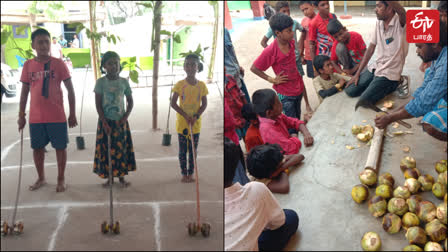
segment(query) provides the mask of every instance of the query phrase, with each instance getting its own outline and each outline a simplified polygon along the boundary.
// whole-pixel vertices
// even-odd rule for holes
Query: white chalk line
[[[62,206],[59,211],[58,214],[57,218],[58,220],[58,224],[56,228],[51,237],[50,242],[48,247],[48,251],[53,251],[55,246],[56,239],[59,232],[67,219],[68,215],[67,211],[68,207],[66,206]]]
[[[109,206],[110,202],[109,201],[105,202],[66,202],[56,201],[46,204],[30,204],[18,206],[18,209],[46,208],[59,208],[64,207],[77,208],[75,207],[81,208],[94,207],[105,206]],[[163,205],[179,205],[192,204],[196,204],[196,200],[189,200],[185,201],[159,201],[137,202],[118,202],[114,201],[114,205],[129,206],[147,206],[151,207]],[[213,203],[211,204],[218,203],[223,204],[223,201],[205,201],[201,200],[201,203]],[[14,206],[5,206],[0,208],[2,210],[10,210],[14,209]]]
[[[6,157],[9,153],[12,148],[16,145],[20,143],[20,139],[15,142],[11,144],[4,148],[1,152],[1,162],[3,162]],[[144,133],[149,131],[147,130],[132,130],[132,134],[137,133]],[[86,132],[88,133],[83,133],[83,135],[96,135],[96,132]],[[70,133],[69,136],[77,136],[80,134],[76,133]],[[30,137],[24,137],[24,141],[26,140],[30,140]]]
[[[161,251],[161,247],[160,230],[160,208],[159,204],[153,204],[152,209],[153,207],[154,217],[154,223],[155,221],[154,228],[155,239],[157,251]]]
[[[168,157],[152,158],[136,159],[136,162],[149,162],[170,161],[174,161],[178,160],[178,156],[172,156]],[[93,160],[91,161],[67,161],[66,165],[87,164],[91,164],[93,167]],[[204,156],[199,156],[196,158],[201,159],[210,159],[223,158],[221,154],[221,156],[217,155],[202,155]],[[14,166],[5,166],[1,167],[1,171],[5,171],[15,169],[17,169],[21,166],[17,165],[12,165]],[[26,164],[22,165],[22,168],[28,168],[35,167],[34,163],[32,164]],[[44,166],[46,167],[57,166],[57,163],[45,163]]]

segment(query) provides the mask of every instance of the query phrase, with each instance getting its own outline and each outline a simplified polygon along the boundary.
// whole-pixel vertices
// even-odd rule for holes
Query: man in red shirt
[[[347,30],[337,19],[333,19],[328,23],[327,28],[328,31],[336,40],[332,47],[331,57],[330,58],[336,71],[339,73],[343,72],[349,75],[353,75],[357,70],[366,50],[366,46],[364,41],[362,37],[359,33],[353,31],[349,32]],[[343,65],[343,70],[339,67],[339,63]]]
[[[313,18],[309,24],[309,39],[311,59],[314,60],[315,55],[322,55],[331,56],[331,49],[333,45],[334,39],[327,31],[327,26],[330,20],[337,18],[335,14],[329,13],[329,1],[318,1],[317,7],[318,11],[318,15]]]

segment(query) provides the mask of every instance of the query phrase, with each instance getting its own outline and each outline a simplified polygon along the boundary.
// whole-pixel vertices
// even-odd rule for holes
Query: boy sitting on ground
[[[313,63],[314,67],[319,74],[320,75],[313,79],[313,85],[319,98],[320,103],[322,103],[323,99],[327,97],[331,96],[335,94],[343,89],[347,81],[351,78],[334,72],[333,64],[328,56],[323,55],[319,55],[314,58]]]
[[[328,23],[327,28],[330,35],[336,40],[332,47],[331,58],[333,66],[337,73],[344,73],[348,75],[354,75],[358,69],[360,63],[366,51],[366,45],[362,37],[359,33],[352,31],[347,31],[346,27],[341,24],[338,19],[333,19]],[[343,65],[343,70],[339,67],[339,63]]]
[[[260,125],[259,127],[262,138],[265,143],[274,143],[279,144],[282,149],[284,150],[286,155],[297,154],[301,147],[301,141],[296,137],[291,136],[287,130],[290,129],[299,130],[304,135],[304,141],[306,146],[311,146],[314,141],[304,122],[296,118],[289,117],[283,114],[282,113],[282,104],[276,94],[272,89],[260,89],[255,92],[252,97],[255,112],[259,117]]]
[[[290,167],[299,164],[304,158],[303,154],[287,155],[283,155],[281,147],[277,144],[266,144],[254,147],[250,152],[247,158],[247,165],[249,173],[254,181],[262,182],[274,193],[282,193],[284,194],[289,193],[290,184],[288,175]]]

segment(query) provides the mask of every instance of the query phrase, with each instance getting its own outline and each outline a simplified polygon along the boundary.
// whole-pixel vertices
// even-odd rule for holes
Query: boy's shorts
[[[312,62],[312,60],[306,60],[307,70],[307,74],[308,78],[314,78],[314,70]]]
[[[30,129],[31,149],[41,149],[45,147],[50,141],[52,146],[52,147],[59,150],[66,149],[68,142],[68,136],[67,121],[62,123],[30,123]]]
[[[428,113],[424,116],[422,121],[423,123],[427,123],[440,132],[445,133],[447,133],[447,102],[442,98],[435,107],[434,110]]]

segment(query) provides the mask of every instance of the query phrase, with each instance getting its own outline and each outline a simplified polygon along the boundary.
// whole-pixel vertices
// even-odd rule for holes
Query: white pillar
[[[330,9],[330,13],[334,13],[334,1],[329,1]]]

